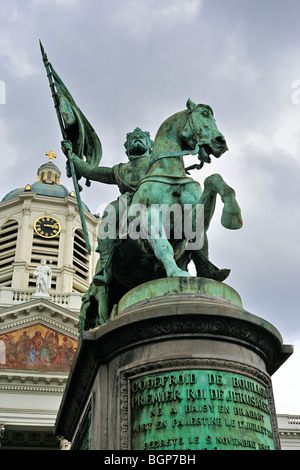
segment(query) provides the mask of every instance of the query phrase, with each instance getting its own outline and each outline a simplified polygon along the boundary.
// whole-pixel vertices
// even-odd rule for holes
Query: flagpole
[[[71,173],[72,178],[77,201],[81,220],[82,227],[84,234],[86,248],[89,254],[91,254],[91,248],[87,228],[84,214],[83,207],[80,195],[79,187],[76,175],[75,167],[73,161],[70,160],[71,151],[69,148],[67,157]],[[59,104],[58,99],[55,88],[55,84],[52,77],[51,66],[49,62],[41,41],[40,40],[40,45],[42,56],[43,62],[45,66],[50,87],[52,94],[53,101],[63,138],[63,140],[67,140],[67,137],[62,117],[59,110]]]

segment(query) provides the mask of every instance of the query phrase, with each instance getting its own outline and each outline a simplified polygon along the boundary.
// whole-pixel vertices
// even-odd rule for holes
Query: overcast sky
[[[192,175],[201,183],[208,174],[219,173],[235,190],[243,213],[244,227],[237,231],[226,230],[220,225],[221,203],[219,199],[214,219],[209,231],[210,258],[219,268],[231,268],[231,275],[225,282],[239,292],[245,309],[271,323],[281,332],[284,344],[295,344],[295,353],[275,375],[273,380],[277,413],[300,413],[300,346],[299,276],[300,138],[300,0],[0,0],[0,156],[1,162],[0,185],[0,199],[11,190],[35,182],[37,168],[48,159],[44,154],[52,149],[57,156],[55,162],[62,172],[62,183],[72,191],[72,182],[65,175],[65,158],[60,149],[61,136],[39,48],[40,38],[52,64],[95,129],[103,145],[102,165],[108,166],[127,161],[123,146],[127,132],[138,126],[151,132],[153,139],[161,122],[167,117],[184,109],[189,96],[194,102],[208,104],[213,108],[218,127],[226,137],[229,149],[223,156]],[[82,198],[94,214],[118,196],[118,188],[93,182],[90,188],[84,188]]]

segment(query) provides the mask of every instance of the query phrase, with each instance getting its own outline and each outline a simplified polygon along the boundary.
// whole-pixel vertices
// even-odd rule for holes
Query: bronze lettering
[[[185,448],[192,449],[255,449],[274,448],[271,422],[266,388],[256,381],[244,376],[227,372],[212,371],[198,370],[165,372],[133,379],[131,383],[131,449],[155,450],[166,449],[173,450]]]
[[[221,437],[223,438],[216,437],[216,443],[219,444],[228,446],[228,445],[245,447],[252,448],[256,448],[256,442],[254,441],[244,439],[225,437]]]
[[[222,385],[222,375],[218,374],[208,374],[208,382],[210,385],[214,384],[218,385]]]
[[[204,389],[188,389],[187,392],[187,397],[188,401],[190,399],[196,400],[197,399],[206,399],[207,397],[207,391]]]

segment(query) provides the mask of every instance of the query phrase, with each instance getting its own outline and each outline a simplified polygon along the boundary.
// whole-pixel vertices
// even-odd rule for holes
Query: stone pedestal
[[[113,311],[111,321],[103,326],[83,333],[59,412],[56,424],[55,433],[70,441],[73,449],[89,448],[93,449],[162,451],[215,449],[240,450],[280,449],[280,445],[272,387],[271,376],[292,353],[292,346],[283,345],[279,332],[269,323],[243,309],[240,297],[233,289],[222,283],[200,278],[173,278],[159,280],[144,284],[126,294]]]

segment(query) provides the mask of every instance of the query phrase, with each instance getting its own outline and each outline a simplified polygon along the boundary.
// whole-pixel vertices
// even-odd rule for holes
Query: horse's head
[[[194,150],[198,144],[203,161],[210,162],[210,158],[209,155],[211,154],[218,158],[228,149],[225,138],[218,129],[214,118],[212,109],[208,105],[200,104],[197,105],[189,99],[187,102],[187,110],[184,111],[181,124],[178,121],[178,132],[181,145],[184,150]]]

